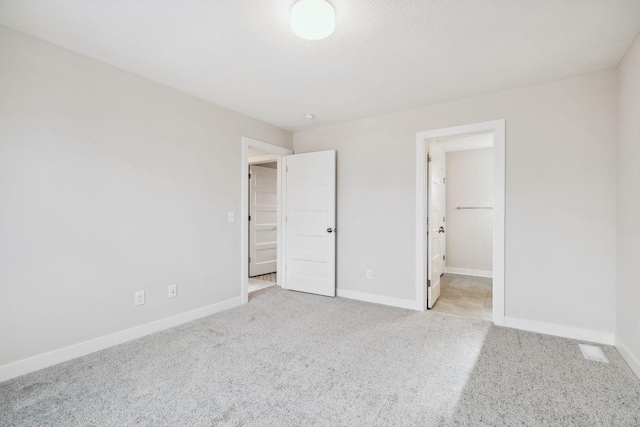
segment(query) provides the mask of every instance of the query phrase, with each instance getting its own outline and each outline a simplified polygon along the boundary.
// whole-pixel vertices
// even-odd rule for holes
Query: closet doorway
[[[416,260],[417,294],[419,307],[463,316],[490,320],[501,326],[504,322],[504,120],[417,133],[417,227]]]
[[[293,154],[291,150],[250,138],[242,137],[242,177],[241,196],[242,200],[241,211],[241,293],[243,304],[248,302],[250,293],[257,294],[260,290],[273,286],[282,286],[285,279],[278,274],[283,270],[284,232],[282,226],[284,213],[282,213],[284,157]]]
[[[492,320],[492,313],[493,197],[493,133],[474,135],[429,141],[429,153],[427,159],[429,221],[428,226],[429,244],[434,246],[429,255],[433,272],[428,290],[428,309],[462,316]]]
[[[250,148],[248,155],[249,172],[248,177],[249,212],[248,221],[248,245],[249,249],[248,264],[248,294],[268,287],[277,285],[278,281],[277,263],[278,259],[278,223],[277,219],[278,211],[278,156]]]

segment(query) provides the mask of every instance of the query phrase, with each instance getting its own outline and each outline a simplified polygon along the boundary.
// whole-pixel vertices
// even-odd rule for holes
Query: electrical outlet
[[[139,291],[135,293],[135,306],[137,306],[145,304],[145,291]]]
[[[228,221],[229,223],[233,223],[235,220],[235,216],[234,212],[228,212]]]
[[[175,298],[177,295],[177,285],[175,284],[168,286],[168,298]]]
[[[371,269],[367,269],[366,272],[366,278],[368,279],[372,279],[373,277],[373,271]]]

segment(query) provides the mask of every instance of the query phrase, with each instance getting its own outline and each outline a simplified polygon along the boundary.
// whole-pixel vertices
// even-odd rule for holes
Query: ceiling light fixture
[[[332,5],[326,0],[298,0],[293,6],[291,10],[291,27],[294,33],[300,37],[309,40],[317,40],[322,39],[330,35],[335,30],[335,11]]]
[[[311,120],[315,118],[315,115],[311,113],[308,113],[304,114],[304,117],[309,120]]]

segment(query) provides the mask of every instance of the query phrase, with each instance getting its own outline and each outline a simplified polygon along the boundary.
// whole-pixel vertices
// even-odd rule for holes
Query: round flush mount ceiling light
[[[306,113],[305,115],[304,113],[304,118],[306,118],[308,120],[313,120],[315,117],[315,115],[311,113]]]
[[[294,33],[300,37],[309,40],[317,40],[322,39],[330,35],[335,30],[335,11],[332,5],[326,0],[298,0],[291,9],[291,27]]]

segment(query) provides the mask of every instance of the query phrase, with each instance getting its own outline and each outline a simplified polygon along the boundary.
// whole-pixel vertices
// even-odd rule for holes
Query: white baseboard
[[[618,351],[627,363],[638,378],[640,379],[640,359],[634,355],[620,338],[617,335],[615,338],[615,346]]]
[[[506,317],[504,319],[506,327],[556,336],[609,345],[614,345],[614,340],[613,334],[568,326],[516,318]]]
[[[239,296],[234,298],[162,319],[132,328],[121,331],[83,342],[35,356],[0,366],[0,382],[32,372],[85,355],[157,332],[194,320],[241,305],[243,298]]]
[[[491,271],[468,269],[462,268],[446,267],[445,265],[445,273],[465,275],[492,278],[494,273]]]
[[[417,310],[416,305],[416,301],[372,294],[360,292],[341,289],[337,289],[337,296],[340,297],[379,304],[407,309]]]

